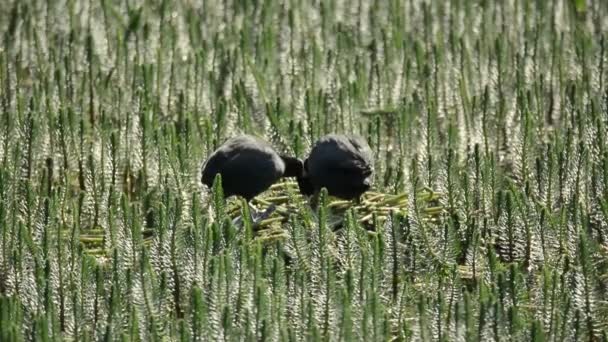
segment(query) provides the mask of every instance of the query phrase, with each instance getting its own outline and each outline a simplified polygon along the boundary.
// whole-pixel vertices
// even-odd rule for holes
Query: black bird
[[[359,136],[331,134],[323,137],[316,142],[304,164],[303,176],[298,181],[301,193],[308,196],[315,195],[312,202],[316,202],[316,198],[321,188],[325,187],[329,195],[348,200],[354,199],[359,200],[360,196],[370,188],[373,174],[373,152],[365,140]]]
[[[267,189],[282,177],[302,177],[303,165],[301,160],[296,158],[278,154],[272,146],[264,140],[248,135],[241,135],[229,139],[225,142],[215,151],[211,155],[203,165],[201,179],[202,183],[211,188],[217,174],[221,174],[222,186],[225,198],[232,196],[240,196],[249,201]],[[269,216],[268,209],[264,216]]]

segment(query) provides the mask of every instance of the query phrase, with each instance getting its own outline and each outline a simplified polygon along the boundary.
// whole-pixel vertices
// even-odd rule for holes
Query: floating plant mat
[[[333,230],[339,229],[343,223],[347,210],[352,208],[359,223],[369,230],[374,230],[375,224],[382,224],[392,212],[405,216],[408,214],[410,194],[387,194],[368,190],[362,197],[360,203],[329,197],[327,207],[328,226]],[[303,215],[303,210],[310,210],[307,199],[299,194],[297,182],[285,181],[273,185],[270,189],[253,200],[252,205],[260,212],[273,205],[276,206],[276,210],[267,218],[261,221],[255,228],[256,238],[265,241],[275,241],[288,237],[282,225],[288,221],[290,215]],[[416,193],[416,203],[424,220],[430,223],[438,222],[444,209],[439,202],[441,194],[430,189],[424,188]],[[88,229],[80,233],[79,238],[88,254],[95,255],[103,255],[107,252],[104,248],[104,229]],[[241,207],[243,201],[231,199],[226,204],[226,213],[233,221],[242,215]],[[147,229],[142,230],[142,237],[145,244],[150,244],[154,236],[154,229]],[[309,217],[315,220],[315,215]]]
[[[393,212],[406,216],[408,212],[410,194],[387,194],[368,190],[362,197],[360,203],[329,197],[327,206],[329,226],[335,229],[342,225],[347,209],[352,208],[359,222],[369,229],[374,230],[374,215],[380,224]],[[309,209],[307,199],[299,194],[297,183],[293,182],[282,182],[274,185],[264,194],[254,199],[252,203],[257,210],[262,211],[272,205],[276,206],[276,210],[267,218],[261,221],[256,228],[257,234],[267,234],[266,230],[275,231],[293,215]],[[438,201],[441,194],[430,189],[424,188],[416,193],[417,205],[422,215],[422,219],[428,222],[438,222],[440,216],[444,209]],[[228,206],[227,213],[234,220],[242,214],[240,202],[235,201]]]

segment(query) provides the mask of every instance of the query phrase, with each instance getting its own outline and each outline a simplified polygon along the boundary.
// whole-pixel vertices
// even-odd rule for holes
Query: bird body
[[[302,173],[302,162],[296,158],[279,155],[270,144],[265,141],[250,135],[241,135],[228,140],[212,153],[202,167],[202,183],[211,187],[217,174],[222,174],[222,187],[226,198],[235,195],[241,196],[249,201],[267,189],[274,183],[282,177],[295,177]]]
[[[301,192],[306,195],[316,194],[322,188],[326,188],[329,195],[348,200],[357,198],[370,188],[373,174],[373,152],[365,140],[359,136],[331,134],[323,137],[316,142],[304,164],[304,179],[299,184]]]

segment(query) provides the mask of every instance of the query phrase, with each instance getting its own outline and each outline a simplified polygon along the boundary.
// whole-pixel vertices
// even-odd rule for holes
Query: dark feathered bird
[[[302,176],[303,165],[302,161],[296,158],[279,155],[271,145],[265,141],[249,135],[242,135],[227,140],[215,151],[211,155],[202,166],[202,183],[211,188],[216,175],[221,174],[223,192],[226,198],[236,195],[244,198],[249,201],[267,189],[282,177],[298,177]]]
[[[372,150],[364,139],[358,136],[330,134],[323,137],[316,142],[304,164],[304,177],[298,180],[301,193],[305,195],[316,195],[324,186],[327,190],[329,195],[348,200],[357,199],[370,188],[373,175],[373,157]]]

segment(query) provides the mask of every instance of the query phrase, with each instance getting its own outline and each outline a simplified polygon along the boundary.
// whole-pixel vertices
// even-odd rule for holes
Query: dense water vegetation
[[[527,1],[432,1],[410,0],[307,1],[273,0],[237,1],[70,0],[53,2],[5,0],[0,3],[0,243],[0,340],[99,340],[300,341],[304,340],[387,341],[426,340],[606,341],[608,320],[608,115],[607,60],[608,3],[601,0]],[[223,201],[220,188],[211,191],[200,184],[200,164],[226,138],[244,132],[266,137],[279,151],[304,158],[317,137],[330,132],[358,133],[367,139],[375,152],[375,187],[360,207],[325,197],[319,212],[312,212],[292,183],[279,184],[254,203],[262,208],[273,202],[280,207],[276,216],[255,230],[246,219],[240,227],[230,222],[246,210],[239,201]]]

